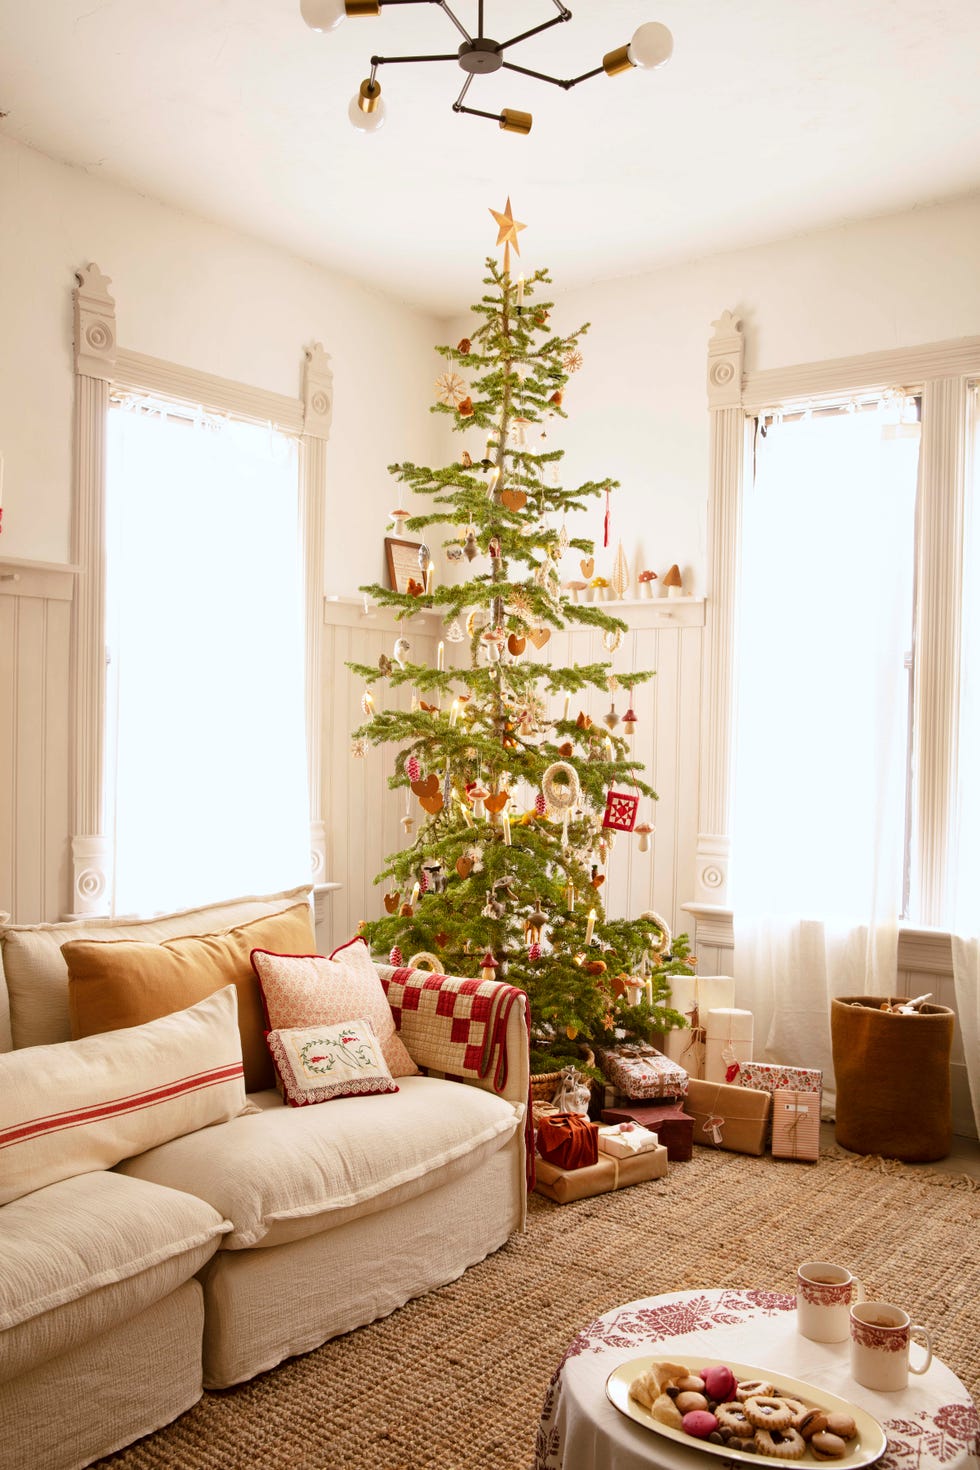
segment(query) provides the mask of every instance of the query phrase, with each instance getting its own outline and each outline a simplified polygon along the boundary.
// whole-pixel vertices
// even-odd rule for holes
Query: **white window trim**
[[[958,715],[958,629],[961,610],[962,500],[965,472],[966,401],[969,383],[980,375],[980,338],[973,337],[751,373],[744,372],[745,341],[739,320],[728,310],[716,322],[708,347],[708,402],[710,425],[707,592],[700,756],[699,823],[692,911],[727,914],[732,812],[733,693],[735,665],[735,619],[743,490],[746,478],[746,420],[761,410],[799,402],[883,391],[897,385],[923,395],[917,571],[916,682],[917,763],[915,841],[920,858],[919,899],[922,924],[938,924],[949,875],[948,819],[953,795]]]
[[[322,727],[320,681],[324,587],[323,551],[325,528],[326,450],[331,425],[333,388],[329,356],[318,342],[304,351],[301,397],[295,399],[120,348],[117,343],[115,303],[109,292],[110,279],[93,263],[76,272],[74,294],[74,367],[75,381],[73,561],[78,570],[72,622],[72,693],[73,765],[71,788],[72,838],[71,917],[106,914],[111,892],[112,843],[104,829],[105,652],[105,519],[107,414],[111,389],[139,391],[201,404],[207,410],[272,425],[299,436],[299,494],[304,573],[306,735],[311,818],[312,882],[323,887],[326,874],[326,833],[322,813]]]

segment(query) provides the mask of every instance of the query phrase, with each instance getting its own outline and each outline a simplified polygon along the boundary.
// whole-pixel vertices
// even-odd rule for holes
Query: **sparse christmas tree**
[[[609,661],[558,667],[539,656],[555,631],[570,623],[601,629],[604,647],[614,653],[627,626],[597,602],[581,604],[563,583],[558,565],[565,553],[579,552],[586,582],[594,575],[593,544],[566,531],[566,516],[616,487],[611,479],[565,489],[560,481],[561,450],[549,447],[545,426],[564,414],[563,389],[582,361],[578,343],[588,327],[557,336],[549,325],[552,303],[535,299],[550,282],[546,270],[513,280],[509,256],[520,228],[507,201],[506,212],[494,212],[505,254],[502,268],[491,258],[472,338],[438,349],[449,365],[436,381],[436,411],[451,418],[455,430],[471,433],[475,448],[439,470],[406,462],[389,468],[394,477],[430,503],[415,513],[400,508],[392,514],[399,530],[441,529],[450,562],[474,565],[473,574],[456,584],[436,586],[429,548],[421,544],[418,573],[404,593],[377,585],[361,589],[402,618],[427,607],[441,612],[450,645],[469,644],[468,667],[447,667],[441,641],[436,667],[412,662],[407,638],[376,666],[349,665],[365,682],[365,723],[354,733],[356,750],[366,741],[397,749],[391,787],[409,787],[420,803],[419,831],[412,845],[390,856],[377,881],[386,883],[385,916],[361,927],[377,957],[470,975],[499,975],[528,992],[532,1017],[532,1071],[548,1071],[582,1057],[581,1046],[648,1038],[685,1021],[669,1007],[669,975],[690,972],[686,935],[672,941],[666,922],[649,910],[635,919],[607,919],[600,893],[615,836],[634,831],[640,798],[657,799],[623,735],[615,704],[621,683],[629,693],[652,674],[637,672],[617,681]],[[575,706],[583,690],[608,691],[612,706],[601,727]],[[384,709],[384,685],[412,687],[411,710]],[[625,736],[633,734],[636,716],[629,706],[621,722]],[[641,822],[641,850],[651,828]]]

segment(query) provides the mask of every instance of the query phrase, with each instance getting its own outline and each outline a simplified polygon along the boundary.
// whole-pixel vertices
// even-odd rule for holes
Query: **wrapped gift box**
[[[692,1158],[694,1121],[677,1102],[645,1104],[641,1103],[627,1104],[602,1110],[603,1123],[636,1122],[657,1135],[659,1143],[666,1147],[668,1160],[672,1162],[688,1161]]]
[[[541,1160],[553,1163],[565,1170],[577,1170],[594,1165],[598,1157],[598,1140],[599,1124],[591,1121],[579,1114],[556,1111],[540,1118],[537,1127],[536,1144]]]
[[[717,1008],[730,1008],[734,1006],[734,979],[729,976],[670,976],[671,1008],[691,1019],[692,1012],[698,1011],[700,1027],[704,1027],[708,1011]],[[672,1060],[679,1063],[693,1077],[704,1077],[704,1036],[686,1027],[669,1031],[665,1035],[662,1050]]]
[[[770,1092],[694,1079],[690,1079],[685,1107],[694,1117],[694,1142],[701,1145],[760,1156],[765,1152],[772,1107],[772,1096]]]
[[[820,1095],[814,1092],[777,1088],[773,1093],[772,1132],[772,1152],[774,1157],[810,1161],[816,1161],[819,1156],[820,1128]]]
[[[715,1082],[734,1081],[741,1066],[751,1061],[753,1049],[754,1019],[751,1011],[727,1007],[709,1009],[706,1016],[700,1016],[705,1030],[705,1056],[703,1074],[705,1080]]]
[[[598,1127],[598,1147],[600,1154],[604,1153],[617,1158],[629,1158],[641,1153],[656,1149],[659,1145],[657,1135],[643,1126],[629,1121]]]
[[[595,1165],[571,1171],[562,1170],[540,1159],[536,1159],[536,1175],[535,1190],[558,1203],[566,1203],[608,1192],[633,1184],[663,1177],[667,1171],[667,1150],[659,1144],[656,1148],[622,1160],[601,1153]]]
[[[786,1066],[782,1064],[751,1061],[741,1064],[736,1081],[738,1085],[758,1090],[765,1090],[774,1094],[777,1088],[817,1094],[817,1113],[819,1118],[822,1096],[823,1074],[821,1070]]]
[[[631,1099],[683,1097],[687,1093],[688,1075],[685,1069],[648,1044],[638,1044],[606,1049],[600,1048],[597,1052],[597,1059],[604,1073],[623,1095]]]

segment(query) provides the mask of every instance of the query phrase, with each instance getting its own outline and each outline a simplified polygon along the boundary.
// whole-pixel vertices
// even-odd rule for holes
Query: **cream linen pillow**
[[[146,1024],[80,1040],[20,1049],[0,1055],[0,1206],[58,1180],[105,1168],[177,1137],[235,1117],[250,1107],[245,1094],[235,986],[227,986],[192,1007]]]
[[[384,990],[364,940],[356,939],[339,949],[328,959],[321,956],[275,953],[255,948],[250,956],[260,987],[269,1031],[321,1025],[338,1025],[354,1017],[368,1018],[379,1040],[384,1058],[393,1078],[418,1074],[418,1069],[398,1035]]]
[[[394,1092],[398,1090],[382,1054],[379,1041],[370,1022],[363,1017],[338,1025],[324,1025],[271,1031],[267,1039],[276,1069],[281,1079],[285,1099],[290,1106],[298,1107],[330,1101],[335,1098]]]

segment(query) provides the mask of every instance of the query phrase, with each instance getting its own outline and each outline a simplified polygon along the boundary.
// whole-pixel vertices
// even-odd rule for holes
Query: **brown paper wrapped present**
[[[818,1160],[820,1137],[820,1094],[810,1091],[800,1091],[780,1088],[773,1091],[772,1151],[773,1157],[810,1161]]]
[[[694,1117],[694,1143],[760,1157],[765,1151],[772,1103],[771,1093],[736,1086],[690,1078],[685,1110]]]
[[[604,1123],[619,1123],[632,1120],[658,1135],[658,1142],[667,1148],[669,1162],[689,1161],[692,1157],[694,1122],[679,1103],[632,1103],[628,1101],[617,1106],[604,1108],[601,1115]]]
[[[608,1192],[633,1184],[663,1177],[667,1172],[668,1165],[666,1148],[660,1145],[655,1148],[627,1159],[617,1159],[601,1153],[596,1164],[571,1171],[562,1170],[540,1158],[536,1160],[536,1191],[559,1203],[566,1203]]]

